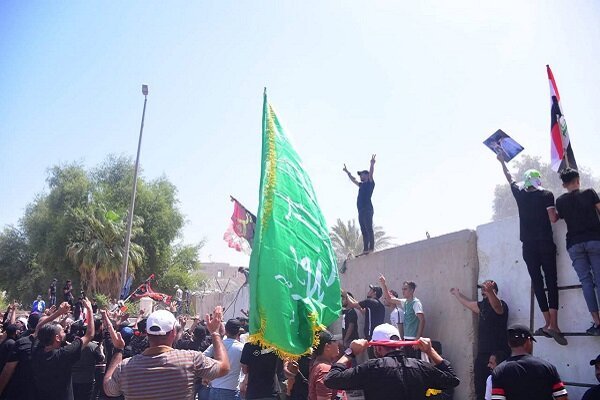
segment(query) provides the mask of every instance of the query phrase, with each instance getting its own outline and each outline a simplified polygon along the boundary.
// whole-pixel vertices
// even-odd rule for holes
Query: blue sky
[[[545,64],[550,64],[555,74],[577,161],[600,175],[600,116],[597,97],[600,92],[600,3],[592,1],[562,2],[506,2],[482,5],[475,1],[401,2],[318,1],[120,2],[28,2],[7,0],[0,5],[0,226],[17,223],[27,204],[45,188],[47,169],[56,164],[81,160],[87,167],[96,165],[111,153],[135,156],[143,99],[139,86],[146,82],[150,87],[141,162],[146,179],[166,175],[179,189],[180,207],[187,219],[181,240],[189,244],[207,237],[201,260],[246,264],[247,257],[227,248],[222,239],[232,208],[228,195],[234,195],[254,211],[257,207],[260,161],[262,90],[267,85],[269,98],[291,135],[312,181],[328,224],[355,217],[356,189],[341,171],[344,162],[353,170],[367,168],[371,153],[376,153],[375,221],[401,244],[425,238],[425,230],[435,236],[490,221],[494,185],[504,182],[498,163],[481,142],[500,127],[525,147],[525,153],[549,160],[549,98]]]

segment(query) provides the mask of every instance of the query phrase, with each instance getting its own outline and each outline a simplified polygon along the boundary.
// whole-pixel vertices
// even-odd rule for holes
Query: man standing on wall
[[[51,283],[48,290],[49,301],[49,305],[50,307],[56,305],[56,296],[57,286],[56,288],[57,283],[57,279],[55,278],[54,278]]]
[[[494,281],[486,280],[479,287],[481,288],[483,300],[479,302],[471,300],[464,296],[458,288],[453,288],[449,291],[461,304],[469,309],[479,317],[478,331],[478,351],[474,365],[475,390],[477,400],[484,399],[486,387],[486,381],[489,374],[488,363],[491,355],[498,350],[504,350],[508,355],[508,347],[506,339],[506,334],[508,314],[508,305],[497,297],[498,287]]]
[[[359,187],[357,201],[358,215],[359,223],[363,240],[363,252],[359,255],[365,255],[374,251],[374,240],[373,219],[374,209],[371,200],[372,195],[375,185],[373,178],[375,159],[376,155],[373,153],[370,163],[370,170],[357,171],[360,181],[359,183],[352,174],[348,170],[345,164],[344,165],[343,171],[346,172],[350,180]]]
[[[561,172],[560,176],[563,183],[568,192],[559,196],[555,203],[560,218],[564,219],[567,225],[566,246],[574,268],[581,283],[585,301],[593,320],[593,325],[586,331],[589,335],[600,336],[600,321],[598,300],[600,299],[600,221],[598,217],[598,211],[600,211],[600,198],[593,188],[580,191],[580,180],[578,171],[568,168]]]
[[[510,186],[517,203],[520,223],[520,239],[522,243],[522,252],[532,283],[535,296],[545,321],[544,327],[539,328],[536,333],[551,337],[558,343],[566,346],[568,342],[558,327],[558,315],[559,297],[557,280],[556,247],[553,241],[553,234],[551,224],[558,220],[558,215],[554,203],[554,195],[549,191],[544,189],[541,184],[541,174],[536,170],[531,169],[525,172],[523,183],[517,184],[513,179],[507,167],[501,152],[497,158],[501,164],[503,172]],[[547,298],[544,288],[544,279],[548,293]]]

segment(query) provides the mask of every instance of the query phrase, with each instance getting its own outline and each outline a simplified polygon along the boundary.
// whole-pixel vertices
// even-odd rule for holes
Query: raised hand
[[[450,291],[451,294],[455,296],[456,296],[460,294],[460,290],[457,288],[451,288]]]
[[[214,310],[212,317],[208,314],[205,315],[205,319],[207,328],[211,334],[214,333],[219,333],[221,326],[222,316],[223,312],[221,306],[217,306]]]
[[[373,165],[376,161],[376,154],[372,154],[372,157],[370,161],[371,165]]]
[[[344,165],[343,172],[349,173],[348,169],[347,168],[345,162]]]

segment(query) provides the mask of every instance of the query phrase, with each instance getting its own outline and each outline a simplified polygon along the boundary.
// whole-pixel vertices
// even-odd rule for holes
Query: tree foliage
[[[102,206],[95,210],[74,209],[71,214],[73,218],[77,223],[77,229],[66,250],[68,258],[78,267],[83,290],[87,292],[99,292],[108,294],[117,298],[120,292],[121,273],[125,251],[126,218],[120,217],[115,213],[108,211]],[[129,251],[128,272],[135,276],[135,271],[143,263],[144,250],[141,246],[134,242],[135,238],[142,230],[143,219],[136,216],[134,220]]]
[[[354,219],[348,220],[346,224],[338,218],[335,225],[331,228],[330,237],[335,252],[339,261],[345,259],[350,255],[356,255],[363,252],[363,242],[361,232]],[[375,250],[380,250],[392,246],[392,238],[386,235],[385,231],[379,226],[374,226]]]
[[[552,192],[556,198],[565,192],[558,174],[551,169],[550,165],[541,161],[539,157],[534,157],[526,155],[519,160],[515,161],[508,165],[511,171],[513,179],[518,182],[522,180],[525,172],[530,169],[537,169],[542,174],[542,184],[544,188]],[[518,209],[508,183],[504,183],[496,186],[494,191],[493,210],[493,220],[497,220],[518,215]],[[579,169],[582,187],[598,187],[600,180],[592,175],[591,171],[584,167]],[[500,166],[498,166],[499,174],[502,174]]]
[[[9,226],[0,232],[0,290],[6,290],[9,296],[28,302],[38,294],[46,295],[52,278],[59,279],[59,292],[65,279],[71,279],[76,288],[81,287],[80,280],[91,290],[108,290],[112,295],[118,281],[116,272],[122,258],[124,221],[129,205],[135,165],[130,157],[110,156],[97,167],[87,170],[78,162],[51,167],[48,171],[47,192],[38,194],[28,206],[17,227]],[[179,254],[175,244],[184,222],[183,216],[178,208],[177,189],[165,176],[149,181],[140,176],[137,183],[137,194],[134,215],[137,222],[130,255],[135,271],[134,287],[143,281],[153,272],[160,281],[175,263],[173,258]],[[120,217],[118,221],[109,221],[106,217],[106,210],[110,210]],[[108,286],[108,279],[116,282]],[[96,274],[94,283],[92,273]],[[102,277],[98,282],[99,272]]]

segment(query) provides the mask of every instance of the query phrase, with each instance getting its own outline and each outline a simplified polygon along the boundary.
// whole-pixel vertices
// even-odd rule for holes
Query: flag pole
[[[148,85],[142,84],[142,92],[144,96],[144,102],[137,150],[132,191],[131,200],[128,212],[127,228],[125,240],[125,246],[121,280],[121,292],[125,288],[127,280],[128,266],[129,253],[134,210],[137,186],[137,180],[139,169],[140,152],[142,140],[147,99],[148,91]]]

